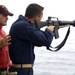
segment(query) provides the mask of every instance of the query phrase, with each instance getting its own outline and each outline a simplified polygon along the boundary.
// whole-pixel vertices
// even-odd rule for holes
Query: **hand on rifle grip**
[[[55,26],[47,26],[47,29],[51,30],[53,33]]]

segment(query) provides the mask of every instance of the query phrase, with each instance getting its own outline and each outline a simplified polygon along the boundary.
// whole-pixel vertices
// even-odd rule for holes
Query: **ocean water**
[[[75,33],[74,35],[75,31],[74,32],[75,28],[71,28],[71,31],[67,41],[63,48],[56,52],[52,52],[48,50],[44,47],[39,47],[41,48],[35,47],[35,55],[34,70],[34,75],[75,75]],[[61,41],[65,35],[66,31],[67,30],[62,31],[64,30],[61,30],[60,34],[62,34],[60,37],[60,39],[56,40],[53,41],[52,46],[58,45]]]

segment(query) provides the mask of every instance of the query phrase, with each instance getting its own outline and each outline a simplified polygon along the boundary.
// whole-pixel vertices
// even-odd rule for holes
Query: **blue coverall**
[[[54,33],[51,31],[47,29],[44,31],[43,31],[39,29],[34,27],[31,23],[26,20],[24,16],[20,15],[19,15],[18,19],[13,23],[10,29],[10,32],[9,33],[11,37],[12,38],[11,43],[9,46],[9,52],[12,63],[17,64],[34,64],[35,57],[34,50],[34,46],[37,46],[42,47],[40,46],[45,46],[49,47],[53,39]],[[33,75],[33,68],[16,68],[12,67],[11,66],[10,71],[14,72],[12,71],[17,71],[18,74],[16,75]]]

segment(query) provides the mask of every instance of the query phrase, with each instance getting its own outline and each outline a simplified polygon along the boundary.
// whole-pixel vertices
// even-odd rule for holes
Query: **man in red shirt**
[[[11,38],[8,34],[7,36],[5,32],[2,28],[2,27],[7,25],[8,16],[13,16],[13,14],[9,12],[7,8],[3,5],[0,5],[0,75],[7,75],[8,70],[7,72],[8,69],[11,65],[11,63],[9,55],[8,46],[10,44],[9,40],[10,42]]]

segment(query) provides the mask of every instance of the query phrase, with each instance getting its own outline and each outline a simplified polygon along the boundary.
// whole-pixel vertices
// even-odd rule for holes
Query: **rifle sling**
[[[70,25],[67,31],[67,33],[64,39],[58,46],[54,47],[51,46],[46,48],[49,50],[55,52],[60,50],[65,44],[67,40],[70,33]],[[54,49],[54,50],[53,51],[53,49]]]

